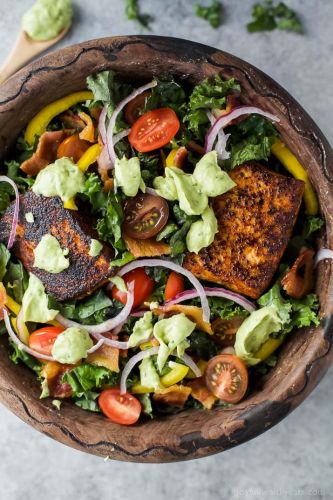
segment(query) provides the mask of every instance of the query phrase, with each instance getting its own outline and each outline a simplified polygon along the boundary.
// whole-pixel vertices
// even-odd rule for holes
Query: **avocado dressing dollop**
[[[52,355],[55,360],[61,363],[68,364],[74,364],[87,357],[87,351],[93,346],[93,342],[90,337],[88,332],[84,328],[76,327],[70,327],[57,336],[52,348]]]
[[[38,41],[44,41],[54,39],[61,31],[70,26],[72,17],[72,4],[71,0],[36,0],[35,4],[23,15],[22,24],[23,29],[31,39]]]
[[[65,157],[57,160],[53,163],[49,165],[39,172],[32,188],[32,191],[36,194],[42,195],[47,197],[58,196],[65,202],[73,198],[77,193],[82,192],[85,180],[85,176],[84,175],[77,165],[74,164],[71,159]]]
[[[34,267],[44,270],[51,273],[56,274],[61,272],[69,267],[69,261],[66,257],[68,254],[68,249],[62,249],[57,239],[53,236],[49,234],[45,234],[42,238],[34,250],[34,254],[35,258],[34,263]]]

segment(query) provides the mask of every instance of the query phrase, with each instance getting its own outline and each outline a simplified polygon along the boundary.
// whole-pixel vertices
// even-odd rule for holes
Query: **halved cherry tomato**
[[[180,127],[180,123],[176,114],[171,108],[160,108],[148,112],[143,115],[133,124],[129,137],[130,144],[139,152],[148,152],[162,147],[169,143],[172,138],[176,135]]]
[[[169,276],[166,284],[165,293],[165,300],[168,301],[173,299],[174,298],[180,293],[184,291],[184,280],[183,276],[173,271],[172,271]]]
[[[91,145],[88,141],[80,139],[78,134],[74,134],[62,141],[59,146],[57,152],[57,159],[64,157],[72,158],[73,162],[76,163],[81,157],[84,153]]]
[[[42,328],[35,331],[30,335],[29,342],[29,347],[33,349],[42,354],[51,355],[53,345],[58,335],[64,331],[64,328],[60,327],[50,326],[46,326]]]
[[[130,101],[126,106],[124,112],[125,119],[129,125],[133,125],[135,122],[139,117],[141,113],[144,108],[146,101],[151,94],[148,90]]]
[[[234,355],[230,354],[221,354],[210,359],[207,365],[205,378],[207,387],[216,397],[227,403],[238,403],[244,396],[248,386],[248,373],[247,368],[241,359]]]
[[[212,325],[212,329],[216,340],[219,345],[222,347],[234,346],[236,333],[245,318],[239,316],[235,316],[229,320],[226,320],[222,318],[218,318],[213,321]]]
[[[133,198],[128,199],[124,207],[124,216],[123,231],[130,237],[136,239],[147,239],[152,237],[158,233],[163,228],[167,222],[169,214],[169,210],[168,203],[161,197],[148,194],[141,194]]]
[[[141,413],[141,404],[134,396],[128,393],[122,394],[121,395],[118,389],[105,389],[100,395],[98,401],[100,407],[105,416],[106,416],[111,420],[116,423],[124,425],[131,425],[137,422]]]
[[[141,304],[149,297],[153,290],[154,286],[154,282],[146,273],[143,268],[138,268],[124,275],[123,278],[127,286],[130,282],[134,282],[134,299],[133,308],[137,307]],[[114,285],[111,291],[112,298],[126,304],[127,298],[127,292],[122,292]]]

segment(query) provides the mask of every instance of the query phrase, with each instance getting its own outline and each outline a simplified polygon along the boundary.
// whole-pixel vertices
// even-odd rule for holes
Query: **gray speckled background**
[[[315,392],[291,415],[277,426],[251,442],[222,454],[192,462],[164,465],[126,464],[102,460],[65,447],[34,431],[4,408],[0,406],[0,500],[38,500],[44,498],[55,500],[75,499],[84,500],[110,499],[114,500],[145,499],[215,500],[245,498],[268,500],[294,498],[333,499],[333,373],[332,368]],[[294,95],[316,121],[332,143],[333,139],[333,56],[333,0],[288,0],[288,4],[301,12],[307,31],[305,36],[278,32],[249,35],[243,27],[249,18],[252,0],[225,0],[225,23],[220,29],[214,31],[203,21],[192,16],[192,0],[141,0],[142,10],[153,13],[156,19],[152,26],[152,33],[191,39],[223,49],[247,60],[269,74]],[[76,19],[70,34],[59,46],[108,35],[135,34],[142,30],[135,24],[124,19],[122,0],[75,0]],[[33,0],[0,0],[0,31],[1,35],[0,62],[4,59],[12,45],[19,29],[21,16]]]

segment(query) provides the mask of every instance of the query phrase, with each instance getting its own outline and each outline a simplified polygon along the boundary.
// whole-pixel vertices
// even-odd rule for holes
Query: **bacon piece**
[[[66,128],[73,129],[80,132],[81,131],[85,128],[85,121],[79,117],[79,115],[72,112],[72,111],[68,110],[59,117],[60,120]]]
[[[122,236],[124,240],[129,251],[133,254],[135,258],[144,257],[154,257],[163,255],[167,255],[171,253],[171,249],[169,245],[162,242],[158,242],[153,238],[142,240],[137,240],[130,237],[124,234]]]
[[[117,349],[108,345],[103,344],[98,350],[87,356],[86,362],[97,366],[101,366],[106,368],[114,372],[119,372],[119,349]],[[118,336],[110,334],[105,333],[104,336],[111,339],[118,339]]]
[[[45,363],[41,371],[41,375],[46,379],[49,391],[50,396],[59,398],[63,398],[70,397],[72,393],[72,389],[70,384],[62,382],[62,378],[65,372],[73,368],[76,365],[64,365],[54,361],[49,362]]]
[[[40,136],[37,148],[35,152],[32,157],[22,163],[20,167],[23,172],[30,176],[35,176],[44,168],[55,161],[57,157],[57,150],[60,144],[68,135],[68,131],[60,130],[62,131],[49,131],[45,132]]]
[[[311,291],[313,287],[313,269],[314,265],[313,258],[315,252],[311,249],[303,249],[297,258],[292,267],[283,278],[281,281],[281,285],[288,295],[294,298],[298,298],[302,297]]]
[[[218,398],[207,389],[203,376],[194,380],[187,382],[187,386],[191,388],[191,396],[198,401],[207,409],[211,409]]]
[[[184,168],[185,164],[188,155],[188,151],[185,147],[181,146],[177,151],[175,155],[173,163],[175,167],[177,167],[181,169]]]
[[[179,304],[175,304],[169,305],[160,306],[154,309],[153,313],[158,315],[171,313],[172,314],[176,314],[183,313],[191,320],[196,323],[197,327],[201,330],[207,333],[212,335],[213,333],[210,323],[204,321],[202,315],[202,308],[195,306],[191,306]]]
[[[79,112],[81,113],[78,113],[79,118],[83,121],[85,125],[83,129],[79,134],[80,139],[93,143],[95,142],[95,130],[93,122],[91,117],[87,114],[83,112]]]
[[[164,389],[158,391],[153,394],[153,400],[158,403],[165,405],[169,405],[181,408],[183,408],[192,390],[190,387],[188,387],[176,384]]]

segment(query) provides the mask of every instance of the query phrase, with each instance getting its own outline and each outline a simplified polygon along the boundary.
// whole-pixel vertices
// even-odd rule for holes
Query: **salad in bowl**
[[[248,396],[258,378],[276,365],[280,347],[293,329],[320,323],[318,298],[314,293],[315,235],[324,224],[318,213],[318,200],[305,170],[278,135],[279,118],[266,110],[243,103],[241,86],[236,79],[216,75],[194,86],[157,78],[139,87],[124,81],[114,72],[106,71],[87,77],[87,89],[64,97],[42,108],[22,132],[0,178],[0,278],[1,332],[9,335],[12,362],[26,364],[41,382],[41,398],[51,398],[58,409],[65,397],[83,409],[102,413],[114,422],[125,425],[191,407],[202,408],[235,405]],[[317,260],[326,256],[318,252]]]

